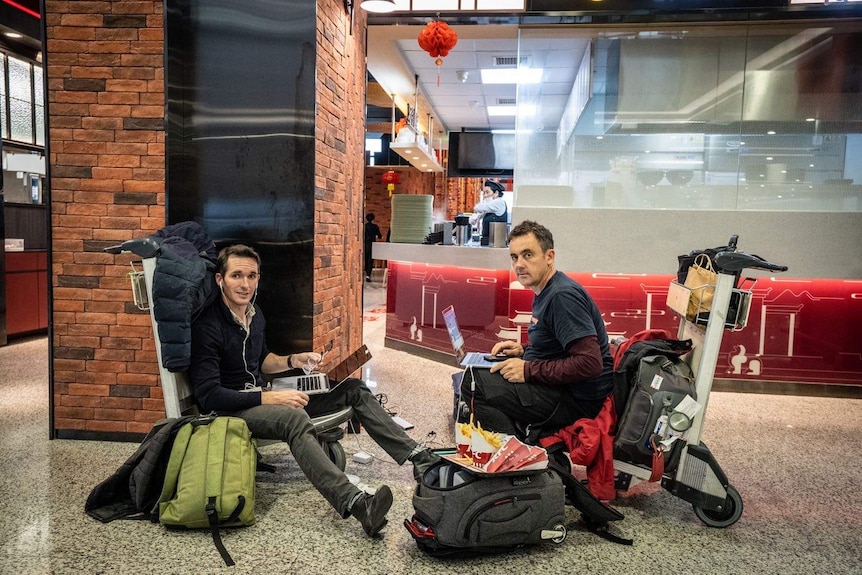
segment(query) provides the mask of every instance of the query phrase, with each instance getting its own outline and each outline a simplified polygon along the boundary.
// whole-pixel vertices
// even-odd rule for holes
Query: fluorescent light
[[[487,109],[488,116],[515,116],[517,110],[516,106],[488,106]]]
[[[396,9],[396,5],[393,0],[363,0],[360,5],[363,10],[374,13],[387,13],[392,12]]]
[[[488,116],[514,116],[518,115],[522,117],[527,116],[534,116],[536,112],[536,106],[532,105],[521,105],[517,106],[507,105],[493,105],[487,107]]]
[[[482,84],[536,84],[541,82],[543,73],[543,69],[539,68],[503,68],[499,69],[480,69]]]
[[[525,0],[476,0],[476,10],[518,11],[522,11],[525,10]],[[462,10],[467,10],[466,3],[462,0],[461,6]]]

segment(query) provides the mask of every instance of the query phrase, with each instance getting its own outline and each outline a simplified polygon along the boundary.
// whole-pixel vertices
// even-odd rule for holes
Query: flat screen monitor
[[[513,176],[515,153],[515,139],[514,134],[494,134],[490,132],[449,132],[448,177],[486,177]]]

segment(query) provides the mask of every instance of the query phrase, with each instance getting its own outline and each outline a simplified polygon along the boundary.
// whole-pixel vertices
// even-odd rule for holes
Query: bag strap
[[[171,451],[166,470],[162,491],[151,513],[151,521],[157,522],[158,518],[160,503],[170,500],[176,489],[178,481],[179,473],[184,458],[189,445],[193,429],[193,423],[186,423],[181,426],[176,435]]]
[[[205,509],[209,524],[210,531],[215,545],[226,566],[234,566],[235,563],[225,547],[220,536],[218,517],[215,505],[216,496],[209,496]],[[241,500],[238,509],[243,506],[245,500]]]
[[[592,520],[586,515],[582,515],[582,523],[587,530],[611,542],[623,545],[632,546],[633,544],[633,539],[620,536],[609,531],[609,525],[606,523],[596,522]]]
[[[661,444],[656,442],[656,435],[651,435],[650,442],[653,450],[652,463],[652,471],[648,481],[651,482],[657,482],[662,478],[664,471],[664,448]]]
[[[702,253],[697,255],[694,261],[694,265],[696,265],[707,270],[715,272],[711,258],[706,253]]]

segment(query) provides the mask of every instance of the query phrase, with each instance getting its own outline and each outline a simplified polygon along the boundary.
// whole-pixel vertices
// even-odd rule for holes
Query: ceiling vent
[[[494,67],[517,67],[519,63],[519,60],[517,56],[494,56]],[[530,62],[529,57],[525,56],[520,58],[520,65],[525,66],[529,66]]]
[[[516,99],[514,98],[497,98],[496,100],[496,104],[499,105],[516,105]]]

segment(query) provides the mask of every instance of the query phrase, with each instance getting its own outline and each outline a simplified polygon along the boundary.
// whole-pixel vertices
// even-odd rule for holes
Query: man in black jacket
[[[364,228],[364,269],[366,281],[371,281],[371,276],[373,269],[373,260],[372,247],[375,241],[382,238],[382,234],[378,225],[374,223],[375,215],[369,212],[366,216],[366,222]]]
[[[387,485],[380,486],[374,495],[369,495],[354,486],[326,454],[316,438],[310,418],[350,406],[369,435],[399,464],[412,461],[416,477],[438,460],[437,456],[413,440],[396,424],[361,380],[351,378],[344,381],[328,393],[309,396],[302,392],[288,389],[263,391],[263,373],[277,373],[320,361],[320,354],[309,352],[281,356],[269,351],[265,341],[265,321],[261,310],[254,302],[260,277],[260,257],[251,247],[235,245],[223,249],[219,255],[215,277],[222,294],[194,322],[192,330],[192,354],[189,374],[196,401],[201,412],[242,417],[254,436],[263,439],[277,439],[287,442],[295,459],[307,477],[342,517],[355,516],[368,535],[373,537],[385,526],[387,513],[392,503],[392,493]]]

